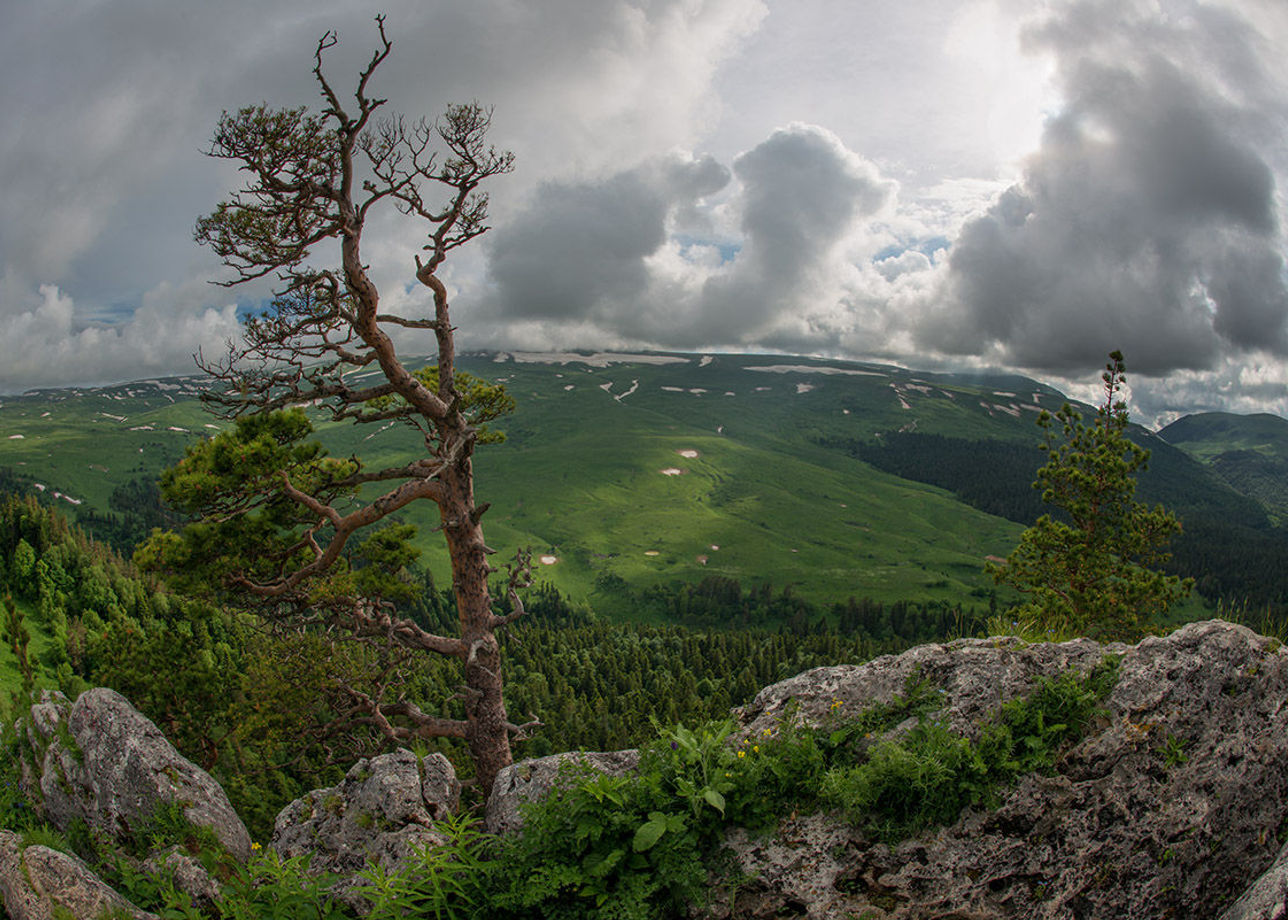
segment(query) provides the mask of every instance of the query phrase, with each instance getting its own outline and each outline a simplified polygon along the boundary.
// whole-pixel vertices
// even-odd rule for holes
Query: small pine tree
[[[1182,529],[1179,520],[1160,505],[1151,509],[1135,500],[1136,475],[1147,467],[1150,452],[1127,438],[1128,406],[1121,396],[1126,379],[1123,355],[1115,350],[1103,374],[1104,400],[1089,426],[1067,402],[1053,417],[1044,411],[1037,422],[1044,431],[1043,449],[1050,459],[1038,472],[1034,487],[1042,490],[1043,501],[1059,510],[1059,520],[1047,513],[1021,535],[1020,542],[1003,564],[988,564],[995,581],[1019,589],[1029,600],[1009,613],[1028,630],[1126,640],[1140,636],[1146,624],[1188,594],[1193,582],[1157,571],[1170,557],[1164,547]]]

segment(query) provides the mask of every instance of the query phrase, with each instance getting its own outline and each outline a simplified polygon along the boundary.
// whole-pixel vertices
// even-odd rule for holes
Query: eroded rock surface
[[[250,855],[250,839],[245,827],[215,779],[179,754],[155,725],[114,690],[99,688],[84,691],[73,705],[59,693],[47,693],[32,707],[27,737],[37,757],[38,784],[45,812],[52,824],[65,831],[77,818],[116,841],[146,828],[162,805],[178,804],[192,825],[209,827],[233,855],[244,862]]]
[[[611,752],[571,752],[524,760],[503,769],[497,776],[486,808],[485,829],[492,834],[514,833],[522,827],[521,804],[548,796],[563,778],[569,780],[587,770],[617,776],[636,771],[639,761],[639,752],[634,750]]]
[[[391,869],[405,863],[415,852],[444,842],[444,836],[434,828],[435,822],[451,814],[459,804],[460,784],[448,759],[437,752],[420,759],[413,752],[402,749],[355,763],[338,786],[315,790],[287,805],[277,816],[270,846],[283,857],[311,855],[313,870],[350,876],[363,868],[368,860]]]
[[[144,920],[157,920],[156,915],[140,910],[106,884],[80,859],[40,845],[23,848],[19,836],[9,831],[0,831],[0,898],[10,920],[52,920],[56,917],[95,918],[109,914]]]
[[[1133,647],[1099,645],[1089,641],[1027,646],[1015,640],[969,640],[925,646],[857,666],[820,668],[765,689],[742,714],[747,730],[760,731],[793,712],[798,720],[820,723],[840,699],[842,711],[855,712],[900,693],[914,672],[942,691],[941,717],[969,736],[1005,700],[1026,694],[1039,676],[1054,677],[1069,666],[1086,672],[1109,652],[1122,655],[1119,682],[1106,702],[1106,720],[1063,756],[1051,777],[1030,776],[1003,794],[999,808],[965,813],[955,824],[890,847],[875,843],[837,819],[825,816],[789,822],[774,842],[736,834],[729,839],[744,874],[755,878],[741,897],[739,916],[781,916],[897,918],[1028,918],[1219,917],[1266,871],[1281,850],[1279,835],[1288,822],[1288,654],[1278,643],[1226,622],[1194,623],[1164,638],[1150,638]],[[1284,914],[1271,877],[1261,907],[1228,915],[1227,920],[1267,920]]]

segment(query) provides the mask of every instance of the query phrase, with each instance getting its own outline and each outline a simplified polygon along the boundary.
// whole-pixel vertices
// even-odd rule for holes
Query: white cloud
[[[179,290],[165,284],[145,295],[142,305],[127,322],[115,327],[77,324],[74,300],[52,285],[40,286],[38,301],[25,310],[0,316],[0,392],[39,386],[54,386],[194,372],[193,354],[202,348],[210,356],[221,354],[226,342],[240,334],[235,303],[218,308],[200,306],[194,290]]]

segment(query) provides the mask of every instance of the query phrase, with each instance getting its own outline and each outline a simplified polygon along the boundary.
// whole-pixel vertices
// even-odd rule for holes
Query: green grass
[[[674,364],[552,365],[465,357],[460,367],[504,383],[519,404],[515,416],[499,421],[507,443],[480,448],[476,464],[476,494],[492,506],[483,522],[489,541],[505,558],[520,546],[559,560],[538,567],[537,575],[576,599],[594,599],[596,579],[611,573],[640,588],[659,583],[693,582],[712,574],[793,587],[806,599],[828,602],[867,595],[877,600],[960,601],[993,588],[982,572],[985,555],[1005,555],[1019,538],[1020,526],[971,509],[945,491],[890,476],[821,443],[866,439],[903,428],[960,436],[1036,442],[1035,404],[1054,409],[1064,398],[1054,390],[1021,378],[968,378],[792,357],[719,355],[704,364],[696,355]],[[105,511],[112,488],[135,477],[155,477],[193,438],[223,422],[204,414],[192,396],[152,384],[83,391],[48,391],[0,403],[0,464]],[[372,466],[401,463],[422,447],[410,428],[330,424],[319,418],[321,436],[335,455],[360,454]],[[406,517],[421,527],[425,558],[441,584],[448,580],[447,558],[436,535],[434,510],[426,505]],[[777,365],[838,369],[852,373],[756,370]]]

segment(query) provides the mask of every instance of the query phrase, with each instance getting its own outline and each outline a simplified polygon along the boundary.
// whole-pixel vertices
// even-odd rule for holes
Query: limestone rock
[[[485,828],[489,833],[498,834],[516,832],[522,825],[521,804],[545,797],[558,785],[561,776],[568,777],[580,770],[590,770],[618,777],[638,769],[639,753],[634,750],[612,752],[582,752],[564,753],[526,760],[510,765],[498,773],[485,813]]]
[[[56,915],[72,917],[76,920],[93,920],[111,911],[140,920],[157,920],[156,915],[140,910],[105,883],[80,859],[40,845],[23,848],[19,837],[10,831],[0,831],[0,894],[4,909],[12,920],[52,920]]]
[[[284,858],[309,854],[313,871],[351,875],[362,869],[367,859],[390,869],[406,862],[417,850],[442,843],[445,838],[434,829],[434,822],[451,814],[459,804],[460,784],[448,759],[438,752],[421,759],[409,750],[400,750],[357,762],[336,787],[315,790],[287,805],[277,816],[270,847]]]
[[[733,834],[729,841],[743,873],[756,879],[740,899],[738,916],[780,916],[779,911],[816,918],[1021,918],[1219,917],[1275,860],[1281,848],[1277,833],[1288,824],[1288,650],[1242,627],[1216,621],[1189,625],[1166,637],[1146,639],[1136,646],[1101,646],[1087,640],[1026,646],[1013,639],[973,640],[926,646],[857,666],[816,669],[762,691],[742,714],[746,731],[760,732],[791,712],[802,722],[823,722],[838,699],[842,713],[892,699],[914,672],[942,691],[943,706],[938,716],[969,736],[1005,700],[1025,694],[1039,676],[1055,677],[1067,667],[1087,671],[1109,651],[1122,655],[1119,682],[1104,705],[1109,716],[1060,758],[1052,776],[1029,776],[1002,793],[998,808],[965,812],[955,824],[891,846],[876,843],[835,817],[819,816],[796,822],[775,842]],[[1264,878],[1263,907],[1233,908],[1223,920],[1265,920],[1283,915],[1285,868]]]
[[[201,862],[178,846],[173,846],[165,851],[151,856],[141,864],[143,871],[154,877],[171,879],[176,889],[187,894],[197,908],[208,908],[217,902],[220,896],[220,888]]]
[[[233,855],[244,862],[250,855],[250,840],[246,828],[232,808],[222,788],[209,775],[179,754],[152,722],[136,710],[118,693],[105,687],[84,691],[73,706],[60,694],[47,694],[32,708],[28,728],[28,738],[38,757],[38,782],[44,809],[52,823],[64,831],[76,818],[116,840],[146,826],[161,805],[177,802],[193,825],[209,827]]]
[[[1221,914],[1219,920],[1284,920],[1288,915],[1288,844],[1280,852],[1274,863],[1251,885],[1237,901]]]

